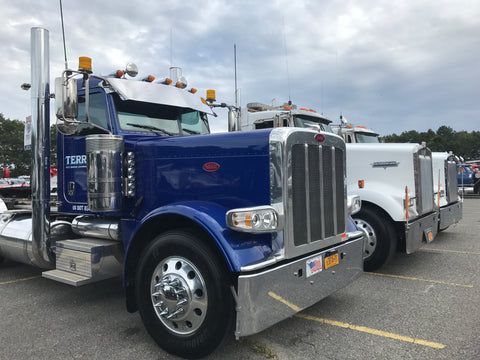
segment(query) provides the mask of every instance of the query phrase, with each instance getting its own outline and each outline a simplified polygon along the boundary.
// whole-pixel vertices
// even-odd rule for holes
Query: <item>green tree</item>
[[[16,177],[22,175],[30,175],[30,171],[31,155],[30,151],[24,150],[24,123],[18,120],[12,120],[4,118],[3,114],[0,113],[0,161],[2,164],[2,168],[7,166],[10,170],[11,177]]]

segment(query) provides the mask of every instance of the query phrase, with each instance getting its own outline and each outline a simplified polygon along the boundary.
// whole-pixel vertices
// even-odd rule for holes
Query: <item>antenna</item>
[[[236,63],[237,58],[236,51],[236,44],[234,44],[234,60],[235,84],[235,107],[238,108],[238,95],[237,78],[237,61]]]
[[[285,23],[284,18],[282,19],[283,25],[283,36],[284,44],[285,60],[286,66],[287,78],[288,94],[289,104],[291,104],[291,98],[290,89],[291,91],[290,84],[289,70],[288,63],[287,44],[286,40]]]
[[[61,19],[62,28],[63,42],[64,51],[65,63],[65,68],[67,71],[68,67],[67,57],[66,46],[65,33],[64,28],[63,9],[62,4],[62,0],[59,0],[60,5]]]
[[[174,66],[173,65],[173,59],[172,61],[173,55],[173,30],[174,29],[170,28],[170,67]]]

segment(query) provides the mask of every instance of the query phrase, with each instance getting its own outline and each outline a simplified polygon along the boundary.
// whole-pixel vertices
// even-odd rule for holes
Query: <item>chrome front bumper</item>
[[[458,223],[462,219],[463,207],[463,201],[457,201],[457,202],[450,204],[440,208],[440,213],[439,230],[443,230],[452,225]]]
[[[352,282],[363,273],[363,232],[356,232],[349,240],[325,251],[321,251],[285,264],[280,265],[266,270],[247,275],[240,275],[238,279],[237,306],[236,337],[252,335],[259,332],[279,322],[310,306]],[[321,258],[322,270],[307,278],[307,263]],[[325,270],[325,257],[338,251],[339,259],[339,264]]]
[[[424,242],[424,238],[426,242],[430,242],[434,240],[437,234],[438,230],[438,212],[434,212],[430,214],[414,220],[409,222],[406,226],[405,232],[406,246],[406,253],[409,254],[414,252],[420,248]]]

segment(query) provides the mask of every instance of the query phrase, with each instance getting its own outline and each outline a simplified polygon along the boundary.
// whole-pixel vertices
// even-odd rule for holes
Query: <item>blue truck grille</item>
[[[344,150],[337,147],[312,144],[294,144],[292,148],[292,201],[293,231],[294,245],[299,246],[320,241],[338,234],[345,232],[346,226],[345,220]]]

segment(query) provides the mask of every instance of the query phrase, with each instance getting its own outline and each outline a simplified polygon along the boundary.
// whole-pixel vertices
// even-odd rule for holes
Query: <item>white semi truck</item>
[[[462,212],[463,202],[458,193],[458,187],[456,163],[455,157],[452,153],[442,152],[432,152],[432,161],[433,177],[432,177],[436,208],[439,216],[438,223],[438,231],[444,230],[450,226],[459,222],[462,217]],[[379,142],[379,134],[364,126],[349,124],[342,115],[340,118],[340,125],[331,125],[334,132],[342,136],[347,144],[350,143],[364,144],[369,143],[374,144]]]
[[[365,136],[375,134],[372,144],[353,144],[346,141],[347,173],[347,190],[349,195],[360,195],[362,202],[362,209],[353,217],[359,229],[365,232],[364,257],[364,270],[371,271],[377,269],[387,262],[396,250],[411,253],[419,249],[424,243],[433,241],[437,233],[439,219],[434,194],[432,162],[432,153],[425,145],[413,144],[378,144],[378,134],[363,128]],[[333,132],[330,120],[310,109],[297,107],[289,103],[282,106],[271,106],[258,103],[252,103],[240,111],[239,120],[241,130],[250,130],[273,127],[301,127]]]

